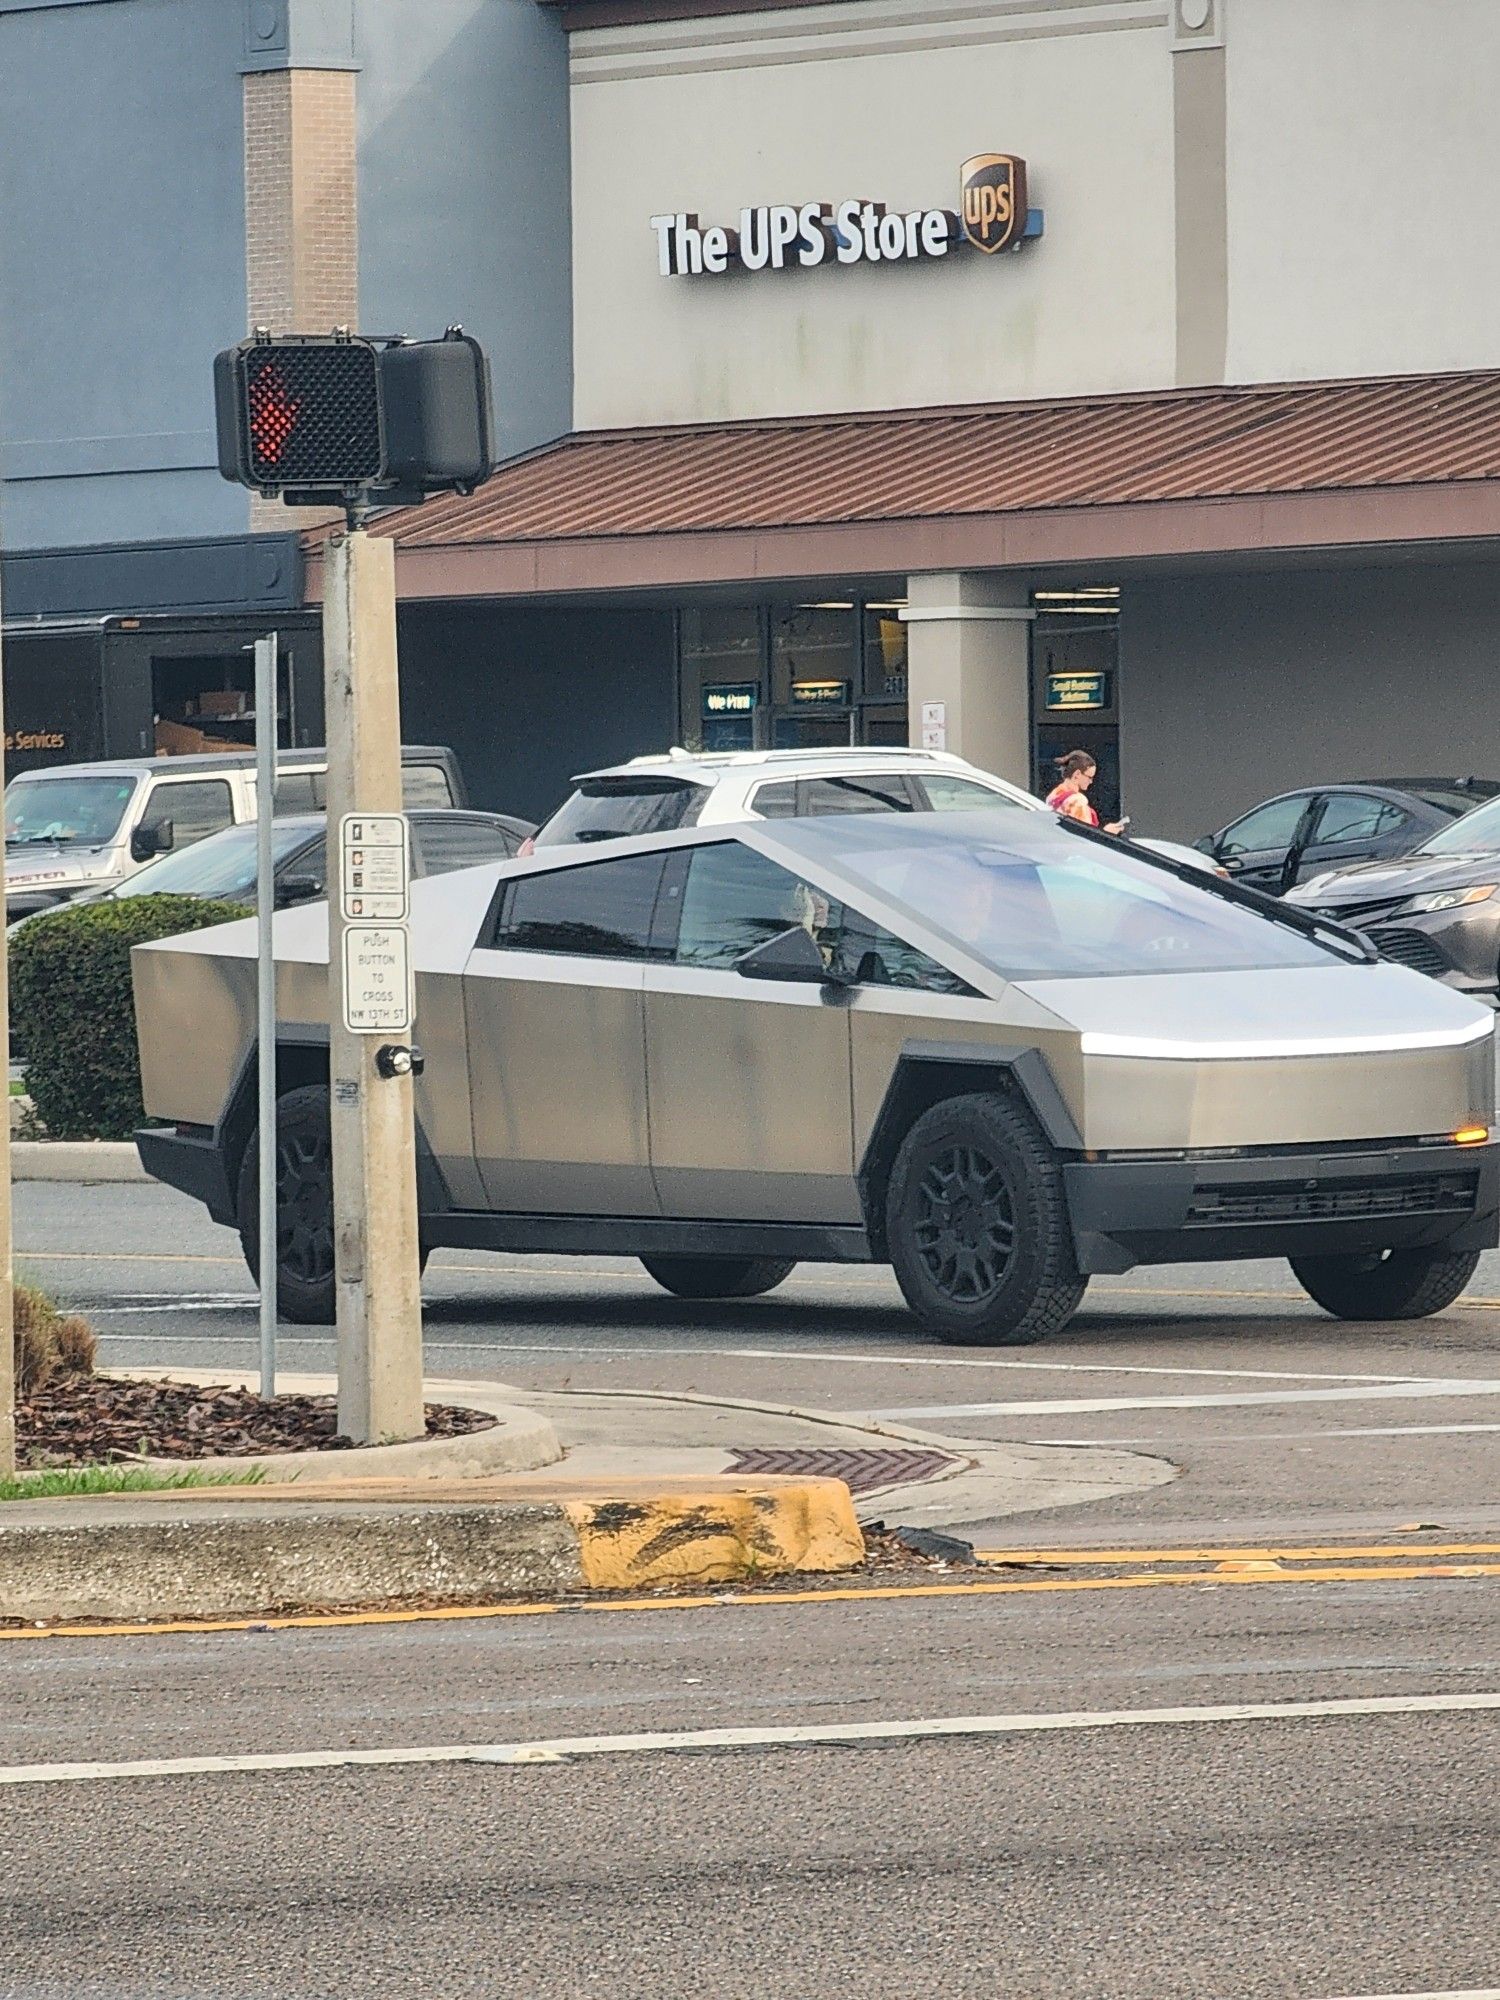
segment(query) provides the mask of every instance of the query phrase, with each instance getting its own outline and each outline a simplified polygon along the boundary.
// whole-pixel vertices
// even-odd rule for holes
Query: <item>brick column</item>
[[[350,70],[280,68],[244,76],[245,181],[248,330],[264,325],[274,332],[327,332],[340,325],[358,326],[358,293],[355,76]],[[323,510],[293,510],[252,496],[250,525],[257,529],[285,529],[329,518]]]

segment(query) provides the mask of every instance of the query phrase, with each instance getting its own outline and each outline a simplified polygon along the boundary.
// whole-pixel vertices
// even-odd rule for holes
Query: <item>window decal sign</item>
[[[1026,162],[1017,155],[989,153],[970,157],[960,169],[960,207],[891,211],[886,204],[861,198],[746,207],[740,211],[737,226],[703,225],[695,212],[662,213],[651,216],[660,276],[719,276],[730,272],[931,261],[972,246],[987,255],[1016,248],[1043,233],[1043,213],[1028,204]]]

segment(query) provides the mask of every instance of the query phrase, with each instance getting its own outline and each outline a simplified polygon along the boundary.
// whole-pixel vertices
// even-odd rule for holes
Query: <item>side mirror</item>
[[[130,840],[130,851],[133,860],[143,863],[171,850],[174,845],[174,825],[169,819],[141,824],[132,832]]]
[[[792,926],[751,949],[734,961],[733,969],[743,977],[788,983],[823,984],[836,983],[813,937],[803,926]]]
[[[309,875],[290,875],[276,883],[274,901],[276,908],[284,908],[322,897],[326,893],[324,881]]]

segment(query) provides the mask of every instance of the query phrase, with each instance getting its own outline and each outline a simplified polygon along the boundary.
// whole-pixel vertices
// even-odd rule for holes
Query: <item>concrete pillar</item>
[[[938,572],[910,576],[902,618],[908,628],[908,681],[912,746],[946,748],[978,766],[1025,787],[1030,785],[1030,627],[1035,614],[1029,607],[1029,588],[1019,580],[999,574]]]

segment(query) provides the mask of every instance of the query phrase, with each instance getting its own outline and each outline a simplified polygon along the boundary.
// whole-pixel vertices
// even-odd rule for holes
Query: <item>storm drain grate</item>
[[[936,1449],[832,1449],[756,1448],[733,1450],[727,1473],[836,1478],[845,1482],[853,1494],[869,1493],[889,1487],[931,1480],[964,1461]]]

